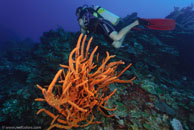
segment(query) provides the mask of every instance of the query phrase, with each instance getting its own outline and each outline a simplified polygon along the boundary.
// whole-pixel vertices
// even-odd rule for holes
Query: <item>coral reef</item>
[[[67,64],[68,62],[68,53],[69,55],[71,48],[72,43],[73,45],[73,40],[74,34],[65,32],[62,28],[58,28],[55,30],[51,30],[48,32],[44,32],[40,39],[41,40],[41,44],[38,44],[34,46],[32,56],[35,61],[33,63],[33,67],[32,74],[31,72],[27,79],[27,82],[31,84],[34,84],[38,82],[40,83],[44,82],[44,83],[48,82],[53,79],[52,78],[49,74],[50,72],[54,72],[58,70],[58,69],[56,66],[61,63],[62,64]],[[40,62],[35,62],[38,60]],[[41,67],[44,66],[46,67]]]
[[[194,4],[191,4],[190,6],[182,8],[175,7],[173,12],[172,12],[165,18],[174,19],[176,22],[176,27],[174,31],[164,32],[154,32],[155,35],[163,42],[171,46],[172,45],[177,48],[178,52],[179,50],[179,55],[178,60],[184,64],[179,65],[179,70],[185,73],[185,72],[191,76],[194,76],[194,68],[193,70],[194,62],[194,57],[193,53],[194,47],[193,40],[194,42],[194,12],[193,8]]]
[[[6,44],[3,50],[1,51],[2,55],[0,58],[0,83],[5,84],[8,86],[14,86],[10,88],[4,86],[0,87],[0,90],[2,93],[3,96],[5,91],[10,93],[16,88],[22,88],[25,84],[26,83],[22,82],[26,80],[28,75],[32,70],[31,62],[32,58],[31,54],[32,54],[33,43],[32,42],[30,39],[25,39],[25,40],[18,42],[20,41],[13,41],[11,40],[6,42]],[[17,83],[17,84],[14,83],[18,82]]]
[[[179,120],[184,130],[194,130],[194,93],[193,89],[194,83],[194,57],[193,53],[194,47],[194,34],[192,29],[188,29],[194,25],[187,24],[186,28],[179,26],[180,21],[184,20],[184,18],[188,18],[193,13],[188,6],[171,15],[171,19],[175,16],[180,16],[183,18],[177,19],[177,28],[173,31],[154,31],[141,28],[141,31],[137,30],[132,30],[126,37],[123,48],[117,49],[113,48],[109,42],[101,35],[93,35],[93,39],[88,52],[90,55],[97,44],[98,46],[98,51],[101,56],[98,56],[98,61],[102,61],[106,54],[106,49],[112,55],[117,55],[112,60],[117,61],[121,60],[128,64],[133,63],[129,70],[127,70],[121,75],[123,80],[130,79],[134,74],[137,78],[133,82],[133,87],[128,84],[122,84],[114,83],[109,85],[109,88],[104,95],[103,98],[111,94],[116,88],[116,92],[108,101],[105,108],[118,108],[114,111],[108,111],[102,108],[101,109],[104,114],[114,114],[115,116],[111,118],[102,115],[97,108],[97,104],[93,109],[94,121],[100,121],[102,123],[95,125],[89,125],[85,127],[80,127],[79,130],[105,130],[109,129],[150,130],[173,129],[172,123],[173,119]],[[0,126],[15,126],[15,124],[22,126],[40,126],[40,129],[47,129],[54,118],[49,117],[44,112],[37,116],[36,111],[43,108],[52,112],[54,116],[60,113],[46,102],[37,102],[33,100],[38,97],[43,97],[38,88],[34,85],[37,83],[41,85],[48,85],[57,71],[61,69],[60,64],[68,65],[70,51],[76,46],[79,33],[66,32],[61,28],[57,28],[44,33],[41,37],[40,43],[33,43],[29,40],[19,41],[10,41],[5,44],[4,48],[1,48],[0,61]],[[135,13],[124,18],[122,25],[126,25],[138,16]],[[60,77],[57,81],[52,93],[57,97],[59,85],[63,85],[63,83],[59,83]],[[121,73],[125,66],[120,65],[116,70]],[[86,120],[78,123],[78,125],[83,125],[88,122]],[[65,104],[75,110],[76,108],[67,103]],[[91,70],[91,74],[97,70],[97,67]],[[92,61],[99,66],[101,62]],[[87,120],[89,121],[93,115],[91,113]],[[63,115],[61,114],[57,119],[61,119]],[[93,55],[95,60],[97,55]],[[48,88],[44,88],[46,93]],[[67,68],[61,68],[68,71]],[[54,124],[58,123],[56,119]],[[183,10],[187,9],[187,13]],[[79,128],[71,128],[73,130]],[[75,63],[74,56],[72,56]],[[193,23],[189,20],[188,22]],[[96,91],[96,86],[94,86]]]
[[[183,130],[183,129],[182,125],[180,121],[174,118],[171,122],[172,126],[174,130]]]
[[[194,25],[194,12],[193,8],[194,4],[192,4],[189,6],[181,9],[177,7],[174,7],[174,11],[172,12],[167,16],[165,17],[167,18],[174,19],[176,22],[176,31],[192,31],[193,33],[194,29],[193,31]]]
[[[64,69],[60,69],[47,89],[43,88],[37,84],[37,86],[42,92],[45,98],[38,98],[34,100],[39,101],[46,101],[51,107],[55,108],[58,112],[57,114],[54,114],[44,108],[39,110],[37,113],[44,112],[53,118],[51,125],[48,129],[55,127],[67,129],[74,127],[84,127],[90,124],[101,123],[97,121],[93,122],[94,117],[93,112],[94,107],[97,107],[99,111],[103,113],[104,116],[111,117],[115,115],[108,115],[103,111],[116,111],[116,107],[111,109],[105,107],[109,99],[116,91],[116,89],[110,94],[106,96],[106,93],[108,89],[108,85],[115,82],[120,83],[132,83],[135,77],[129,80],[120,80],[119,78],[131,65],[130,63],[121,73],[117,74],[116,70],[119,65],[125,63],[121,61],[107,63],[112,58],[116,56],[112,55],[111,57],[107,51],[107,56],[102,62],[101,64],[97,69],[98,63],[99,52],[97,55],[96,60],[96,65],[93,61],[94,54],[97,50],[98,46],[95,47],[89,57],[88,52],[92,39],[90,37],[85,53],[84,57],[84,45],[86,38],[86,34],[84,38],[80,50],[80,45],[83,34],[81,34],[78,40],[76,48],[73,49],[69,56],[69,66],[63,65],[59,65],[63,68],[68,69],[66,75]],[[82,124],[79,122],[86,122],[86,124]],[[71,57],[75,54],[75,58]]]

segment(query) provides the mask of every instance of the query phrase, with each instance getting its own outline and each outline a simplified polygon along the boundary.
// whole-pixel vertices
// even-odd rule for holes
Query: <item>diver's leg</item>
[[[120,41],[113,41],[112,44],[114,48],[120,48],[122,44]]]
[[[124,40],[126,35],[125,35],[119,40],[113,41],[112,44],[115,48],[119,48],[122,47],[122,44]]]
[[[126,34],[134,27],[138,25],[139,25],[139,23],[137,19],[136,21],[135,21],[122,29],[118,32],[114,31],[112,33],[111,32],[109,36],[112,40],[117,41],[121,40],[124,36],[125,37]]]

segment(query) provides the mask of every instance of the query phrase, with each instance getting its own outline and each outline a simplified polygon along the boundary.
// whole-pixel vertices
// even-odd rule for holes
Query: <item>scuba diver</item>
[[[124,27],[119,30],[117,29],[120,21],[121,20],[120,17],[119,17],[105,9],[99,6],[96,6],[88,7],[88,5],[84,5],[82,6],[77,8],[76,11],[77,20],[78,20],[80,27],[80,31],[85,34],[86,33],[91,33],[102,34],[104,35],[113,41],[112,44],[115,48],[118,48],[123,47],[122,44],[128,32],[133,28],[138,25],[142,25],[150,29],[161,30],[173,30],[175,26],[175,24],[174,20],[168,19],[146,19],[138,18],[136,19],[131,23]]]

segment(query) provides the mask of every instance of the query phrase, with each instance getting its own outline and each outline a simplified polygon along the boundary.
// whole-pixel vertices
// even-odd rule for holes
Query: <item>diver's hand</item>
[[[86,34],[86,30],[84,28],[80,28],[81,33]]]

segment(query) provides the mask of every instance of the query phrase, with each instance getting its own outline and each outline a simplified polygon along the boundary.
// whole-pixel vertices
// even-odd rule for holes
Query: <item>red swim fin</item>
[[[150,29],[157,30],[174,30],[175,26],[175,21],[172,19],[146,19],[140,18],[140,25],[141,23],[145,23],[147,24],[142,24],[145,26]]]

